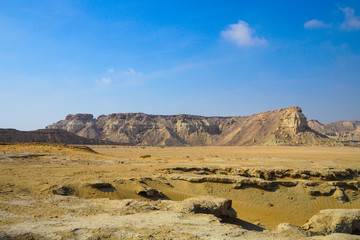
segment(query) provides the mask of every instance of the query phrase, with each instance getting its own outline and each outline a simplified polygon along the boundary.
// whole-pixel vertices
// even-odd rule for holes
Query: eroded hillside
[[[119,143],[160,146],[178,146],[189,145],[193,146],[220,145],[255,145],[259,144],[274,145],[335,145],[339,143],[312,130],[308,127],[306,118],[299,107],[288,108],[270,111],[245,117],[208,117],[189,115],[149,115],[142,113],[123,113],[104,115],[94,118],[92,114],[84,114],[68,115],[65,119],[51,125],[47,126],[47,129],[63,129],[76,134],[82,137],[105,140]]]
[[[53,143],[76,144],[107,144],[107,142],[96,139],[90,139],[82,137],[70,132],[66,131],[62,129],[41,129],[33,131],[21,131],[14,129],[0,129],[0,142],[5,142],[9,143],[14,142],[34,142]]]
[[[341,141],[360,141],[360,121],[340,121],[328,123],[323,124],[316,120],[309,120],[308,123],[309,127],[314,130],[320,133]]]

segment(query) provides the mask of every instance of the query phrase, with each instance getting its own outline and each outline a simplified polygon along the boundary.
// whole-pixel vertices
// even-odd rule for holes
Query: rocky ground
[[[347,147],[271,147],[267,146],[247,147],[151,147],[97,146],[86,147],[48,144],[5,144],[0,146],[0,239],[359,239],[360,227],[360,149]]]

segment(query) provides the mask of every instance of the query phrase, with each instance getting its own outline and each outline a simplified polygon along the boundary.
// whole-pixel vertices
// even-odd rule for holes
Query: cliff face
[[[323,144],[333,145],[337,142],[315,132],[308,127],[306,119],[299,107],[286,108],[262,113],[246,117],[206,117],[190,115],[149,115],[141,113],[122,113],[106,115],[102,115],[95,119],[92,114],[84,114],[68,115],[65,119],[51,125],[47,126],[47,129],[63,129],[71,132],[86,138],[106,140],[119,143],[147,145],[158,145],[177,146],[190,145],[194,146],[201,145],[240,145],[263,144],[306,144],[310,145]]]
[[[309,127],[314,130],[330,137],[341,141],[360,141],[360,121],[340,121],[336,122],[326,123],[323,124],[316,120],[309,120],[308,123]]]

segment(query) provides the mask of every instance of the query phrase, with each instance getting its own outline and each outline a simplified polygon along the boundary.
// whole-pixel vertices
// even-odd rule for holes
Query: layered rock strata
[[[331,138],[338,139],[336,140],[343,141],[360,141],[360,121],[340,121],[336,122],[326,123],[323,124],[316,120],[309,120],[308,122],[308,126],[312,129]]]
[[[306,118],[299,107],[286,108],[262,113],[246,117],[208,117],[180,114],[182,115],[149,115],[141,113],[122,113],[106,115],[102,115],[97,118],[90,114],[84,114],[68,115],[65,119],[51,125],[47,126],[47,129],[63,129],[83,137],[91,139],[100,139],[125,144],[163,146],[182,146],[186,145],[195,146],[218,145],[248,145],[257,144],[280,145],[334,145],[339,144],[335,141],[310,129],[307,124]]]

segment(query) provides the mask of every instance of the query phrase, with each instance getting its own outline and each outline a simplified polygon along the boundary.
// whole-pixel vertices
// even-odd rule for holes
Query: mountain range
[[[360,121],[341,121],[323,124],[316,120],[307,120],[300,107],[290,107],[247,116],[221,117],[209,117],[185,114],[173,115],[153,115],[141,113],[117,113],[106,115],[101,115],[96,118],[91,114],[70,114],[64,119],[50,125],[43,129],[32,131],[20,131],[13,129],[0,129],[0,142],[43,142],[73,144],[110,144],[133,145],[162,146],[223,146],[260,145],[325,145],[329,146],[340,145],[360,145]]]
[[[335,145],[339,144],[337,141],[313,130],[309,126],[300,106],[288,108],[275,110],[244,117],[208,117],[182,114],[178,115],[150,115],[142,113],[121,113],[105,115],[94,118],[92,114],[84,114],[68,115],[65,119],[46,127],[46,129],[62,129],[68,131],[84,138],[115,142],[116,143],[135,145],[168,146],[180,146],[245,145],[261,144],[270,145]]]

